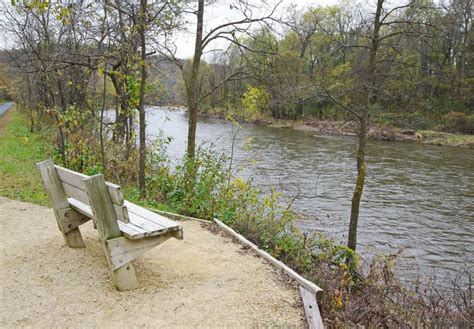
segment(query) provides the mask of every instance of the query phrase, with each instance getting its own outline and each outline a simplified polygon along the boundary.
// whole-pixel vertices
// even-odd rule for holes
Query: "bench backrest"
[[[41,163],[42,165],[38,167],[43,177],[45,173],[41,171],[55,171],[66,197],[75,199],[91,207],[91,205],[85,184],[83,180],[90,178],[89,176],[55,165],[50,159]],[[128,212],[124,203],[123,195],[121,191],[120,186],[106,181],[106,190],[107,190],[111,200],[117,220],[125,222],[129,222]],[[43,179],[46,188],[51,198],[51,188],[58,188],[56,187],[48,186],[47,182]]]
[[[54,165],[60,180],[62,184],[67,196],[74,198],[86,204],[90,205],[90,204],[86,189],[83,182],[84,179],[90,178],[90,176],[85,175],[65,168],[57,165]],[[124,201],[120,186],[109,182],[106,182],[107,189],[109,193],[112,203],[121,206],[124,204]]]

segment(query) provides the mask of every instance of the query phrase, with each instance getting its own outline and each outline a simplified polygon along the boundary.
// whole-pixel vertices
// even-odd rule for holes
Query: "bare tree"
[[[354,251],[357,245],[357,233],[360,210],[360,204],[367,174],[366,147],[369,123],[372,116],[376,116],[376,107],[383,97],[392,97],[383,86],[388,76],[397,79],[391,75],[389,63],[393,64],[396,57],[399,53],[401,36],[406,35],[412,26],[420,26],[425,23],[414,20],[414,12],[404,16],[408,9],[413,7],[414,1],[388,8],[384,6],[386,0],[377,0],[375,9],[370,20],[362,21],[363,26],[356,28],[360,36],[358,43],[350,46],[359,49],[359,56],[367,58],[359,67],[354,68],[351,73],[358,77],[351,91],[352,97],[351,102],[343,101],[324,86],[322,86],[326,94],[333,102],[346,111],[356,119],[358,123],[357,175],[355,187],[353,192],[347,246]],[[410,64],[397,59],[396,65],[402,67]],[[368,40],[362,44],[361,40]],[[349,93],[346,89],[343,93]]]
[[[190,159],[195,157],[197,120],[200,103],[204,98],[212,94],[212,92],[227,82],[240,78],[241,71],[233,71],[223,79],[217,82],[206,91],[200,90],[199,82],[199,78],[202,57],[206,50],[215,40],[225,40],[232,44],[239,46],[243,46],[238,37],[239,35],[247,35],[251,30],[254,24],[266,24],[270,22],[280,2],[262,14],[255,15],[253,11],[260,8],[252,5],[248,2],[242,0],[231,3],[230,8],[237,11],[241,14],[242,18],[230,21],[211,28],[206,33],[204,30],[204,18],[205,8],[210,5],[206,5],[204,0],[197,0],[197,10],[190,11],[188,8],[183,8],[182,12],[187,13],[191,12],[196,15],[196,31],[194,52],[192,57],[190,70],[187,71],[183,61],[179,60],[175,55],[175,49],[169,45],[163,48],[161,53],[174,63],[178,65],[182,71],[186,89],[187,102],[189,113],[188,135],[187,142],[187,155]]]
[[[138,32],[140,40],[140,87],[139,110],[139,138],[140,142],[139,151],[140,156],[139,165],[139,188],[141,197],[145,197],[146,192],[145,187],[145,183],[146,139],[145,105],[145,91],[147,75],[146,60],[146,30],[147,26],[146,22],[147,4],[147,0],[141,0],[140,4],[139,23]]]

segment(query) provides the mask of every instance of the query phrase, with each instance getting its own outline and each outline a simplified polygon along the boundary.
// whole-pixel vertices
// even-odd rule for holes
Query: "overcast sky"
[[[238,10],[230,8],[230,4],[235,3],[236,0],[217,0],[215,4],[205,6],[204,23],[205,32],[220,24],[238,19],[241,17]],[[176,33],[175,38],[175,43],[177,47],[177,56],[183,58],[187,58],[192,56],[194,49],[194,43],[196,16],[191,14],[187,18],[188,24],[185,25],[182,32]],[[283,0],[279,6],[276,15],[284,15],[290,5],[294,5],[301,9],[307,8],[320,5],[322,6],[338,4],[338,0]],[[0,49],[9,48],[13,46],[8,36],[4,33],[0,33]],[[227,44],[221,41],[209,45],[209,49],[217,48],[218,49],[226,48]],[[271,8],[278,3],[278,0],[266,0],[267,8]],[[256,6],[262,5],[262,0],[248,0]],[[10,5],[10,0],[0,0],[0,3]],[[259,17],[258,13],[253,17]]]
[[[215,4],[205,7],[204,20],[204,27],[205,31],[208,31],[214,27],[229,21],[232,21],[240,18],[239,11],[235,9],[230,9],[230,4],[236,1],[219,0]],[[194,51],[195,34],[196,24],[195,26],[196,16],[194,15],[189,15],[188,20],[189,22],[186,27],[187,32],[181,32],[176,34],[177,56],[183,58],[191,57]],[[284,15],[290,5],[295,5],[298,9],[303,9],[320,5],[321,6],[333,5],[338,3],[338,0],[283,0],[279,6],[276,15]],[[222,41],[219,41],[209,45],[210,48],[226,48],[226,43]],[[267,0],[267,8],[273,8],[274,5],[278,3],[278,0]],[[250,0],[249,2],[258,6],[263,2],[259,0]],[[256,13],[254,16],[259,17]]]

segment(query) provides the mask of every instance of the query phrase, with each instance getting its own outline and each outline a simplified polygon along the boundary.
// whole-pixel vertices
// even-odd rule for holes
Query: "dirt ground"
[[[98,235],[90,222],[80,227],[87,247],[74,250],[65,246],[57,226],[51,209],[0,197],[0,264],[1,296],[0,327],[137,327],[269,327],[305,327],[304,315],[297,289],[284,281],[279,273],[267,263],[226,238],[210,232],[198,222],[190,221],[182,222],[185,237],[183,241],[172,239],[146,253],[134,262],[140,287],[135,291],[119,292],[113,287],[107,264],[98,240]]]

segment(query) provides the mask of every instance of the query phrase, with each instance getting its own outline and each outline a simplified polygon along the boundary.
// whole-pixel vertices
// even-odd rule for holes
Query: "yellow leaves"
[[[249,165],[253,166],[257,164],[258,162],[258,160],[256,159],[247,157],[246,159],[245,157],[245,162]]]
[[[236,189],[241,190],[246,190],[248,187],[248,182],[243,179],[239,177],[232,181],[232,184]]]
[[[48,1],[30,1],[26,6],[27,8],[31,10],[38,9],[38,11],[42,13],[46,11],[46,9],[50,6],[50,2]],[[12,4],[14,3],[12,0]]]
[[[262,112],[266,111],[269,105],[270,95],[267,90],[263,87],[257,87],[247,86],[248,90],[244,94],[242,98],[242,104],[244,108],[244,116],[246,119],[253,120],[257,119],[258,115]]]
[[[59,11],[59,15],[62,17],[71,15],[70,14],[70,9],[67,7],[61,7]]]
[[[71,24],[72,22],[70,18],[71,16],[71,8],[67,6],[63,6],[59,5],[55,7],[56,19],[66,25]]]
[[[341,263],[340,262],[339,267],[341,270],[346,271],[348,270],[348,267],[346,263]]]
[[[29,138],[27,136],[23,136],[25,137],[22,137],[21,142],[24,146],[25,145],[29,143]]]
[[[271,188],[271,193],[263,199],[263,204],[266,208],[273,209],[277,206],[278,206],[278,198],[279,200],[282,196],[282,194],[281,193],[276,191],[275,188]]]
[[[238,127],[239,127],[239,123],[237,121],[234,117],[232,113],[228,114],[226,114],[226,120],[231,122],[232,124],[237,126]]]
[[[278,257],[280,254],[282,250],[281,246],[280,245],[276,245],[273,250],[272,255],[273,256],[277,258],[278,258]]]
[[[100,75],[104,75],[105,73],[105,67],[99,67],[97,70],[97,71],[99,74]],[[111,72],[114,72],[112,69]]]
[[[333,294],[333,302],[337,310],[343,308],[344,305],[343,300],[343,296],[342,292],[337,289],[336,289]]]
[[[341,77],[341,76],[348,75],[352,69],[351,64],[347,62],[347,63],[340,64],[336,66],[332,69],[330,73],[330,77],[337,79]]]

